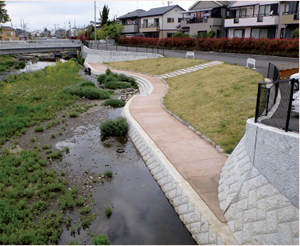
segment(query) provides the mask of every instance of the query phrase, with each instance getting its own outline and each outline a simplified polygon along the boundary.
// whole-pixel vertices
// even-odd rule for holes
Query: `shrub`
[[[126,118],[122,117],[118,117],[117,120],[113,120],[109,119],[100,124],[100,128],[101,134],[104,136],[122,136],[128,133],[128,124]]]
[[[16,66],[15,64],[15,69],[22,69],[26,67],[26,63],[23,61],[19,62]]]
[[[74,112],[69,113],[69,116],[73,118],[74,118],[78,117],[78,113]]]
[[[96,87],[95,83],[91,81],[84,81],[79,83],[75,86],[84,87],[85,86],[89,86]]]
[[[116,81],[110,81],[105,83],[105,87],[109,89],[123,89],[131,87],[131,84],[126,82]]]
[[[97,80],[100,84],[104,83],[104,81],[107,76],[106,74],[102,74],[98,76]]]
[[[172,38],[188,38],[189,36],[189,34],[181,32],[176,32],[178,33],[173,34]]]
[[[110,243],[108,239],[107,235],[99,234],[98,235],[94,235],[93,240],[93,244],[96,245],[109,245]]]
[[[106,75],[111,75],[112,73],[113,72],[109,69],[106,70]]]
[[[112,178],[113,176],[113,172],[111,171],[106,171],[105,174],[108,178]]]
[[[75,87],[68,87],[64,88],[64,93],[72,95],[76,95],[82,97],[84,97],[88,99],[100,99],[100,100],[104,99],[108,99],[110,96],[110,95],[107,91],[99,89],[99,88],[88,86],[81,87],[77,86],[73,86]]]
[[[126,103],[122,100],[116,99],[111,99],[107,100],[104,104],[104,106],[108,106],[119,107],[123,107],[125,104]]]
[[[292,38],[299,38],[299,29],[296,29],[292,31]]]
[[[111,81],[117,81],[117,79],[114,75],[113,77],[112,74],[107,76],[106,77],[103,82],[105,84]]]
[[[108,217],[111,216],[112,212],[113,212],[113,208],[109,207],[108,206],[105,210],[105,213]]]
[[[44,126],[37,126],[39,127],[35,127],[34,130],[36,132],[43,132],[44,130]]]

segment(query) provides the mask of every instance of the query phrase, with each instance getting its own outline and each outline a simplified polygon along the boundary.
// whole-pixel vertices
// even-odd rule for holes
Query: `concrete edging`
[[[201,198],[190,185],[179,173],[147,134],[131,115],[129,108],[132,101],[136,96],[134,96],[128,101],[121,115],[127,118],[129,126],[129,135],[145,162],[151,173],[172,205],[182,221],[190,232],[198,244],[216,244],[220,245],[225,244],[237,244],[237,242],[227,223],[221,223]]]

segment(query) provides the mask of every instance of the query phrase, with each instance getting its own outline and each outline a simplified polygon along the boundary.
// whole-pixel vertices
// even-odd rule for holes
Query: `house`
[[[0,39],[3,41],[10,41],[19,40],[16,37],[15,33],[15,29],[12,28],[8,26],[2,26],[2,28],[0,30]]]
[[[178,31],[176,27],[181,21],[181,12],[185,10],[178,5],[173,5],[171,6],[166,6],[157,8],[153,8],[146,12],[140,16],[140,32],[146,37],[161,38],[172,37],[172,35]]]
[[[281,16],[282,12],[280,11],[281,5],[280,1],[236,1],[228,6],[227,16],[225,20],[224,26],[228,31],[228,37],[242,37],[249,38],[247,37],[260,38],[280,38],[281,28],[282,28],[281,21]]]
[[[226,15],[227,6],[232,2],[228,1],[197,1],[190,7],[188,11],[181,12],[182,16],[182,21],[178,27],[178,31],[186,33],[190,35],[200,35],[204,33],[207,33],[213,29],[216,33],[216,37],[226,37],[226,30],[224,27],[224,22]]]
[[[281,18],[281,23],[280,38],[292,38],[292,33],[295,29],[299,29],[299,2],[297,1],[281,1],[281,12],[280,10]]]
[[[130,36],[144,36],[142,35],[144,34],[140,33],[140,18],[143,14],[148,12],[142,9],[137,9],[137,10],[130,12],[129,12],[126,14],[117,18],[116,21],[119,22],[120,25],[124,26],[124,29],[121,34],[123,35]]]

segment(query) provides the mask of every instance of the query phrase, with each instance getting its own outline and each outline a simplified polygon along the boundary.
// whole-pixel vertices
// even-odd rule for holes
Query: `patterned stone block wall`
[[[192,236],[198,244],[210,245],[237,244],[237,243],[227,223],[221,223],[203,201],[187,182],[182,177],[174,167],[162,153],[147,134],[143,130],[130,114],[128,109],[132,99],[130,99],[122,113],[128,120],[129,124],[129,130],[128,134],[143,158],[151,173],[167,197],[182,221],[190,232]]]
[[[225,210],[225,216],[228,220],[228,224],[239,244],[277,244],[286,245],[290,244],[299,245],[299,210],[268,181],[252,164],[245,147],[245,135],[224,165],[220,178],[219,185],[219,197],[221,209]]]

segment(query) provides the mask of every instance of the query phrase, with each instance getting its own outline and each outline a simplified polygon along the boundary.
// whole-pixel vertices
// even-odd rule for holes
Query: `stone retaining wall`
[[[273,146],[285,146],[285,144],[291,147],[291,151],[285,150],[288,155],[293,156],[297,159],[299,155],[290,144],[297,135],[290,133],[290,141],[284,142],[280,141],[276,143],[279,137],[274,136],[274,131],[271,127],[269,134],[271,132],[273,141],[259,141],[269,136],[265,132],[263,137],[256,136],[257,132],[253,132],[253,120],[248,120],[247,125],[247,130],[245,135],[228,159],[224,165],[220,178],[219,185],[219,194],[220,206],[225,212],[225,216],[228,220],[228,224],[239,244],[280,244],[284,245],[291,244],[299,245],[299,208],[292,203],[294,196],[288,198],[278,191],[283,187],[276,187],[269,180],[278,175],[277,170],[277,163],[281,163],[285,168],[288,163],[283,163],[287,158],[279,158],[277,154],[273,152],[269,153],[265,151],[264,156],[272,157],[273,167],[267,163],[265,159],[260,155],[255,154],[257,149],[266,151],[270,143]],[[253,160],[259,166],[266,165],[270,170],[265,176],[253,164]],[[288,138],[286,133],[280,130],[276,130],[278,135],[280,131],[283,138]],[[255,123],[256,127],[262,127],[266,132],[268,127]],[[282,176],[291,175],[288,171],[281,174]],[[299,168],[299,159],[296,164],[295,169]],[[298,189],[294,195],[299,196],[299,189]],[[292,176],[297,177],[298,171]],[[295,146],[299,148],[297,141]],[[278,154],[283,154],[279,150]],[[287,160],[293,160],[293,157]]]

